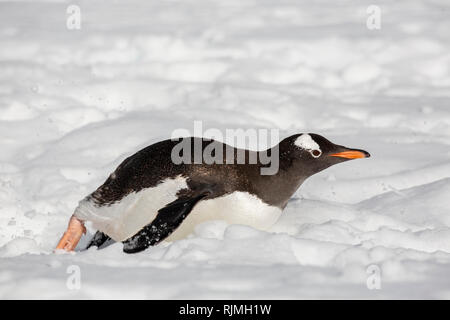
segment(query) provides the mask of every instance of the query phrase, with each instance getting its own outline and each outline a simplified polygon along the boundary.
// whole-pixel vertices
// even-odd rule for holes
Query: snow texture
[[[117,1],[0,1],[0,298],[139,298],[224,298],[370,298],[450,298],[450,69],[450,8],[447,0],[376,1],[381,9],[381,29],[369,30],[366,25],[370,1],[229,0]],[[189,238],[164,243],[134,255],[123,254],[120,242],[99,251],[95,248],[70,254],[52,253],[79,201],[98,187],[123,159],[145,146],[170,137],[175,128],[191,129],[194,120],[203,120],[203,128],[280,128],[282,137],[301,132],[317,132],[337,144],[368,150],[373,157],[336,165],[308,179],[291,200],[277,223],[267,232],[218,220],[200,224]],[[67,8],[72,3],[81,8],[81,30],[66,29]],[[81,240],[80,249],[96,230],[88,225],[88,235]],[[80,287],[72,284],[79,269]],[[368,289],[380,282],[380,289]]]

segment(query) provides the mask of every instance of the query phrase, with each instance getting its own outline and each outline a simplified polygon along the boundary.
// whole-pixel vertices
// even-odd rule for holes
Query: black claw
[[[86,248],[86,250],[93,246],[95,246],[98,248],[99,248],[109,240],[111,240],[111,238],[102,232],[101,231],[97,231],[89,243]]]

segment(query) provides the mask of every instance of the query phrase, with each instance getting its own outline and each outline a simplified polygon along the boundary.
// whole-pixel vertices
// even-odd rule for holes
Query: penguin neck
[[[267,175],[260,174],[260,176],[258,180],[257,191],[264,200],[268,203],[283,208],[286,206],[288,201],[301,185],[310,175],[296,158],[290,150],[285,148],[280,148],[280,144],[270,149],[271,155],[278,154],[277,160],[278,162],[278,169],[275,174]],[[261,165],[261,167],[266,167],[268,166]]]

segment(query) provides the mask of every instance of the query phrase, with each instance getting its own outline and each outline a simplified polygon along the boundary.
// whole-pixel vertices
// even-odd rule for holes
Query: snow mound
[[[235,3],[200,0],[158,4],[135,0],[116,2],[78,0],[82,16],[81,30],[66,29],[66,1],[9,1],[0,3],[0,221],[0,298],[135,298],[139,299],[192,298],[222,299],[239,298],[450,298],[448,271],[450,264],[450,108],[448,104],[450,80],[450,29],[446,1],[416,0],[382,4],[382,29],[369,31],[366,26],[366,6],[359,1],[277,2],[243,0]],[[203,128],[279,128],[283,137],[300,132],[318,132],[337,144],[368,150],[373,157],[336,165],[307,180],[291,200],[278,223],[266,232],[218,221],[201,224],[188,239],[164,243],[132,256],[123,253],[121,244],[69,254],[53,254],[53,250],[79,201],[101,184],[123,159],[145,146],[170,137],[174,129],[193,129],[193,120],[203,120]],[[84,247],[95,230],[90,225],[78,248]],[[367,284],[375,276],[379,277],[381,288],[371,290]]]

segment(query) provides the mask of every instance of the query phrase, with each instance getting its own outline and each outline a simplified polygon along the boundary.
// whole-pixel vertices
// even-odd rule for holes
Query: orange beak
[[[339,157],[343,158],[350,159],[367,158],[371,155],[367,152],[363,150],[347,150],[349,151],[345,151],[337,153],[332,154],[329,156]]]

